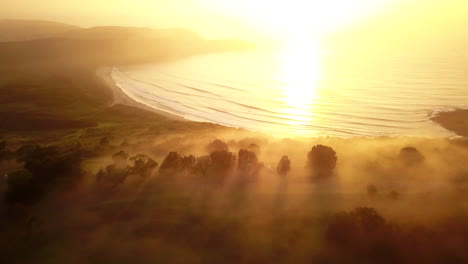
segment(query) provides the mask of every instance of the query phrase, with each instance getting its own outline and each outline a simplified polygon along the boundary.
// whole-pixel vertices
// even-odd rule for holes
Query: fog
[[[170,260],[188,263],[210,262],[225,258],[234,263],[251,263],[262,260],[279,258],[278,262],[299,263],[323,259],[339,264],[342,260],[329,252],[332,248],[345,247],[349,252],[374,261],[396,258],[405,263],[413,257],[420,258],[422,253],[406,253],[409,241],[405,237],[411,233],[421,240],[418,245],[423,248],[435,246],[417,230],[424,227],[440,237],[439,241],[450,241],[455,244],[443,249],[459,257],[465,257],[458,249],[463,248],[458,239],[466,234],[463,225],[467,210],[468,165],[464,162],[468,154],[466,143],[461,140],[405,138],[356,139],[326,138],[283,139],[245,131],[221,128],[214,128],[211,132],[201,129],[174,131],[157,136],[151,133],[125,137],[83,138],[79,147],[88,157],[81,162],[82,177],[79,182],[49,191],[37,201],[31,211],[10,209],[12,220],[27,212],[27,226],[8,233],[21,232],[32,240],[58,232],[71,247],[59,249],[61,255],[88,262],[137,260],[143,262]],[[375,221],[379,227],[378,238],[400,253],[369,255],[375,249],[367,249],[362,252],[341,240],[352,239],[364,249],[377,233],[366,230],[360,239],[340,230],[338,243],[332,228],[344,229],[343,223],[358,225],[350,229],[358,232],[360,221]],[[448,220],[459,231],[455,238],[446,231]],[[277,164],[286,155],[290,161],[290,170]],[[311,151],[313,146],[322,145],[321,151]],[[73,252],[72,248],[79,243],[81,251]]]

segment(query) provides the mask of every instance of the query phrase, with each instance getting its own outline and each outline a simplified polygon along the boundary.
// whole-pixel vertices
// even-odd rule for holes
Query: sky
[[[182,27],[191,29],[209,38],[239,38],[249,40],[257,40],[261,38],[285,38],[295,34],[302,34],[306,32],[318,34],[326,34],[348,28],[376,17],[386,17],[394,18],[404,24],[396,26],[404,29],[408,23],[428,28],[446,23],[457,25],[468,19],[468,0],[308,0],[165,0],[17,0],[13,1],[3,0],[0,11],[0,18],[52,20],[86,27],[104,25],[132,26],[161,28],[174,27]]]

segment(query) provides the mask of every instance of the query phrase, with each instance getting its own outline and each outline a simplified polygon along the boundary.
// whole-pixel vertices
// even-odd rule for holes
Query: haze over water
[[[298,43],[276,50],[263,50],[194,56],[190,58],[172,62],[115,68],[112,75],[118,86],[133,99],[158,109],[196,121],[210,122],[283,136],[336,136],[345,137],[364,136],[368,137],[395,136],[449,137],[454,135],[430,121],[429,117],[437,111],[468,106],[468,76],[465,71],[468,62],[466,54],[455,50],[442,55],[427,51],[396,54],[377,53],[361,57],[351,52],[323,48],[313,42]]]

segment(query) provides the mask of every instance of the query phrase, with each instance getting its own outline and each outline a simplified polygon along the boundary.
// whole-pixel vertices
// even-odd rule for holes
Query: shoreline
[[[454,110],[443,112],[439,112],[432,117],[430,119],[437,124],[449,131],[453,132],[457,135],[463,138],[468,138],[468,109],[454,109]]]
[[[132,98],[123,91],[115,82],[112,77],[112,73],[113,67],[105,66],[107,67],[99,67],[96,71],[96,75],[102,79],[106,85],[112,92],[113,99],[112,103],[108,106],[120,105],[124,105],[133,107],[145,110],[166,118],[170,120],[190,122],[191,121],[182,117],[168,113],[164,111],[155,109],[149,106],[139,102]]]
[[[137,101],[125,93],[115,82],[112,77],[112,73],[113,67],[99,67],[96,71],[97,76],[101,78],[112,92],[113,96],[113,101],[109,106],[119,105],[124,105],[142,109],[174,121],[194,122],[179,116],[164,111],[155,109],[143,103]],[[454,110],[437,113],[433,116],[429,119],[436,124],[462,138],[468,138],[468,109],[454,109]]]

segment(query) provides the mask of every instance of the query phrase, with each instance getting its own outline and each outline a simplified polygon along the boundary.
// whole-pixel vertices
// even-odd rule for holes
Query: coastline
[[[111,104],[108,106],[121,105],[125,105],[145,110],[166,118],[170,120],[190,122],[193,122],[182,117],[160,110],[155,109],[145,104],[138,102],[125,93],[115,82],[112,77],[112,73],[113,67],[99,67],[96,71],[97,76],[101,78],[112,92],[113,99]],[[456,109],[451,111],[439,112],[429,119],[446,130],[453,132],[458,136],[464,138],[468,138],[468,109]]]
[[[455,133],[459,136],[464,138],[468,138],[468,109],[456,109],[452,111],[440,112],[431,118],[432,121],[438,124],[444,128]]]
[[[132,98],[123,91],[115,82],[112,78],[112,71],[113,67],[105,66],[107,67],[101,67],[96,70],[96,75],[102,79],[106,85],[112,92],[113,99],[111,104],[109,106],[119,105],[124,105],[142,109],[156,114],[160,116],[164,117],[170,120],[178,121],[182,121],[189,122],[189,120],[179,116],[168,113],[164,111],[158,110],[137,101]]]

